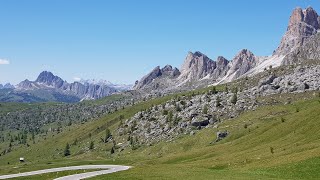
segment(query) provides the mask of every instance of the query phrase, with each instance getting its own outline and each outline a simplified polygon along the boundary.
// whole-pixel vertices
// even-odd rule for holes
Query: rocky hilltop
[[[229,61],[220,55],[215,61],[211,59],[204,54],[198,51],[194,53],[190,52],[187,55],[180,69],[181,70],[175,69],[175,75],[163,76],[162,70],[160,67],[156,67],[152,72],[145,76],[139,81],[137,81],[133,89],[147,91],[178,91],[182,89],[188,89],[216,84],[226,83],[245,76],[252,76],[267,69],[289,64],[297,63],[301,61],[300,56],[310,59],[315,59],[319,57],[318,38],[317,33],[320,28],[320,18],[317,13],[311,6],[306,9],[298,8],[294,9],[290,18],[287,30],[283,37],[279,46],[274,52],[272,56],[264,57],[254,55],[250,50],[244,49],[239,52],[233,59]],[[300,54],[302,53],[307,55],[307,56]]]

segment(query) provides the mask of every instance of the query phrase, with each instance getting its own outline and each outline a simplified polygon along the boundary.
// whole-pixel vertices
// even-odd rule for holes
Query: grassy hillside
[[[184,135],[174,141],[168,142],[161,142],[152,146],[139,148],[135,150],[129,149],[110,155],[110,150],[113,144],[100,142],[100,138],[104,137],[106,128],[110,128],[113,133],[119,122],[119,116],[123,115],[126,119],[142,109],[146,109],[152,105],[164,103],[175,95],[172,95],[140,103],[108,115],[101,119],[82,125],[77,125],[69,127],[61,133],[36,144],[17,149],[4,156],[0,157],[0,174],[19,172],[61,166],[87,164],[121,164],[135,166],[131,170],[94,178],[95,179],[209,179],[217,178],[230,179],[316,179],[320,177],[319,167],[320,163],[320,100],[317,96],[310,100],[297,101],[291,104],[260,107],[258,110],[244,113],[238,118],[225,121],[216,128],[205,129],[197,132],[194,136]],[[216,137],[216,131],[225,130],[230,131],[230,136],[218,143],[212,143]],[[62,154],[66,143],[71,144],[71,157],[65,158]],[[16,161],[22,156],[29,162],[21,165]],[[94,142],[95,148],[90,151],[88,147],[91,141]],[[302,97],[313,96],[300,94]],[[45,179],[39,175],[38,179]],[[282,94],[283,99],[288,98]],[[116,139],[119,143],[122,139]],[[293,99],[292,94],[289,99]]]
[[[207,129],[200,132],[194,136],[186,136],[173,142],[159,144],[152,147],[148,147],[127,156],[134,156],[144,160],[147,157],[153,160],[141,162],[131,170],[102,177],[94,178],[97,179],[109,178],[114,179],[164,179],[168,178],[179,179],[210,179],[214,178],[231,179],[255,179],[260,178],[267,179],[271,178],[282,179],[318,179],[320,176],[319,168],[320,162],[320,101],[318,100],[302,101],[289,105],[285,105],[263,107],[255,111],[245,113],[235,120],[226,121],[216,129]],[[222,130],[226,129],[231,132],[231,136],[222,141],[217,144],[210,144],[215,138],[215,133],[218,129]]]

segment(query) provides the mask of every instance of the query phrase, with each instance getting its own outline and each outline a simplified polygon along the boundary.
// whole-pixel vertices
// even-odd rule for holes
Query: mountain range
[[[2,85],[4,84],[0,84],[0,89],[12,89],[15,87],[9,83],[5,83],[7,84]]]
[[[287,30],[282,39],[278,48],[274,51],[272,55],[267,57],[254,55],[254,53],[247,49],[242,49],[232,60],[228,60],[222,56],[218,56],[216,60],[211,59],[201,52],[189,52],[186,57],[180,69],[168,65],[161,69],[159,66],[153,69],[150,73],[146,75],[140,80],[135,82],[134,90],[152,91],[179,90],[185,87],[192,87],[192,88],[210,85],[214,85],[229,82],[242,77],[254,75],[267,69],[299,62],[299,56],[303,52],[307,55],[309,59],[314,59],[319,58],[318,34],[320,27],[320,17],[312,7],[309,7],[305,9],[298,8],[294,9],[290,18]],[[310,47],[304,49],[308,44]]]
[[[320,58],[319,38],[320,22],[320,17],[311,6],[305,9],[299,8],[295,8],[290,17],[287,29],[277,49],[269,56],[259,56],[247,49],[241,49],[230,61],[221,55],[214,60],[199,51],[188,53],[184,61],[179,69],[170,65],[163,67],[157,66],[149,73],[136,82],[133,87],[130,85],[119,85],[103,80],[81,80],[71,83],[68,82],[50,72],[45,71],[41,73],[35,81],[25,80],[14,86],[10,84],[0,85],[0,101],[5,102],[11,101],[26,102],[52,101],[71,102],[76,102],[84,100],[97,99],[116,93],[132,89],[147,94],[152,91],[161,92],[170,92],[193,89],[206,86],[227,83],[240,78],[249,76],[253,76],[268,69],[286,65],[301,63],[306,59],[311,60]]]
[[[69,102],[77,102],[85,100],[99,99],[109,95],[132,89],[130,85],[119,85],[111,83],[107,81],[86,80],[82,80],[79,82],[68,83],[68,82],[48,71],[42,71],[39,75],[35,81],[25,80],[14,86],[10,84],[0,85],[0,89],[3,89],[0,92],[0,102],[44,102],[48,101]]]

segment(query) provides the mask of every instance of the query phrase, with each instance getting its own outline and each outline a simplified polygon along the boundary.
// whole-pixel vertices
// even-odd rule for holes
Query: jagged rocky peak
[[[166,76],[176,77],[180,75],[180,73],[179,69],[175,68],[177,67],[173,68],[171,65],[167,65],[161,69],[162,76],[163,75],[168,75]]]
[[[167,65],[161,69],[160,66],[158,66],[151,71],[150,73],[143,77],[140,81],[136,81],[135,85],[133,89],[141,89],[143,88],[147,85],[151,84],[153,81],[154,80],[158,78],[175,78],[179,76],[180,75],[180,71],[176,68],[173,68],[171,65]]]
[[[19,89],[29,89],[34,87],[33,84],[33,82],[28,80],[27,78],[26,80],[25,80],[21,82],[17,85]]]
[[[301,46],[305,44],[307,39],[311,36],[317,33],[317,32],[320,28],[320,18],[316,11],[311,7],[309,7],[306,9],[302,9],[299,7],[294,9],[290,18],[289,23],[287,30],[287,31],[283,37],[279,46],[275,52],[274,54],[279,55],[285,55],[289,53],[295,49],[296,48]]]
[[[181,74],[179,78],[184,81],[188,81],[197,80],[201,79],[212,73],[216,67],[216,62],[212,60],[202,53],[198,51],[194,53],[190,52],[189,52],[181,68]]]
[[[53,86],[59,88],[64,84],[64,82],[60,77],[53,75],[53,73],[47,71],[43,71],[43,73],[42,71],[38,77],[35,82],[44,84],[49,86]]]
[[[246,49],[242,49],[233,59],[231,63],[229,75],[233,75],[232,79],[235,79],[239,77],[247,72],[251,69],[255,67],[257,63],[257,59],[255,55],[250,51]]]
[[[229,62],[227,59],[222,56],[218,56],[216,62],[217,66],[223,66],[224,67],[225,65],[226,67]]]

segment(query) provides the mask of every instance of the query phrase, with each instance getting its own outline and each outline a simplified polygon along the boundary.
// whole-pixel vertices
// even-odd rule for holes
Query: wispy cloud
[[[0,59],[0,65],[6,65],[10,64],[9,60],[4,59]]]

